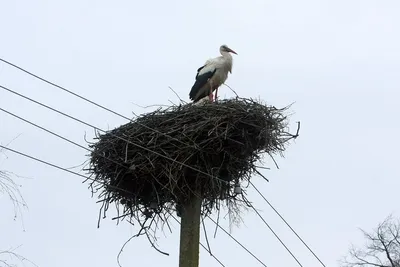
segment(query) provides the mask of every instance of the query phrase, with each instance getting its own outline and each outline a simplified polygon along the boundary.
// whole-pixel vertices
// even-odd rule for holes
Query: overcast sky
[[[257,176],[252,180],[328,266],[337,266],[337,260],[345,255],[351,242],[362,245],[363,239],[357,228],[372,229],[390,213],[400,216],[399,187],[400,115],[400,2],[396,0],[318,0],[184,1],[10,1],[0,0],[0,57],[19,65],[127,116],[148,111],[136,105],[169,104],[168,100],[177,102],[176,96],[169,90],[170,85],[186,101],[197,70],[208,58],[218,56],[218,47],[225,43],[235,50],[233,72],[226,82],[244,97],[258,97],[280,108],[293,102],[291,124],[293,132],[297,120],[302,122],[301,137],[287,149],[284,159],[278,158],[279,171],[269,159],[264,163],[273,170],[263,172],[270,180],[269,184]],[[117,266],[116,257],[122,245],[138,229],[125,223],[118,225],[108,217],[96,229],[99,206],[80,177],[57,170],[3,150],[0,161],[0,168],[31,179],[16,178],[29,208],[14,222],[12,205],[5,196],[0,196],[0,250],[23,245],[17,251],[41,267],[86,266]],[[99,109],[0,62],[0,84],[54,107],[104,129],[111,129],[127,122],[123,119]],[[5,144],[20,135],[9,147],[64,167],[74,167],[87,159],[85,151],[5,114],[0,112],[0,143]],[[241,227],[233,227],[231,234],[269,266],[298,266],[254,212],[248,212]],[[0,106],[86,146],[84,135],[93,138],[93,130],[0,89]],[[161,255],[152,248],[144,237],[135,239],[127,245],[120,259],[123,266],[178,266],[179,228],[174,223],[174,232],[159,236],[159,248],[169,253],[169,257]],[[249,191],[249,198],[304,266],[321,266],[254,191]],[[210,238],[212,252],[227,266],[262,266],[225,234],[219,231],[216,239]],[[220,266],[201,248],[200,266]],[[227,87],[222,87],[218,96],[225,98],[234,96]],[[222,220],[224,227],[229,228],[228,220]],[[209,227],[212,236],[212,222]]]

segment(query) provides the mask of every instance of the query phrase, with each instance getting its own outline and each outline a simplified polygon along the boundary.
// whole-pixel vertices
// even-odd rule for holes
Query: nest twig
[[[123,211],[118,218],[128,217],[133,218],[143,224],[143,218],[148,219],[156,216],[165,220],[169,210],[176,208],[178,213],[181,205],[196,191],[203,199],[203,216],[219,208],[222,200],[239,204],[246,204],[245,200],[238,201],[237,187],[244,181],[249,181],[253,173],[257,173],[257,163],[265,153],[272,155],[283,152],[286,144],[290,139],[297,137],[298,132],[294,135],[287,132],[287,118],[284,113],[287,108],[279,109],[249,99],[237,98],[199,105],[188,104],[163,108],[140,116],[135,120],[104,134],[97,134],[97,142],[89,145],[92,150],[89,170],[95,181],[91,185],[93,191],[100,192],[99,197],[103,203],[103,211],[107,210],[110,203],[122,204]]]

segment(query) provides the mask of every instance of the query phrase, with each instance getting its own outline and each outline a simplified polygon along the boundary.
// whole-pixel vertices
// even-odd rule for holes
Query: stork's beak
[[[228,47],[228,51],[237,55],[237,53],[233,50],[229,48]]]

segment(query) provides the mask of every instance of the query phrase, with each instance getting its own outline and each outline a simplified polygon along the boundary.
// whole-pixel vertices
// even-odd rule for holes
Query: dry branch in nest
[[[238,187],[243,181],[249,181],[252,174],[257,172],[257,163],[265,153],[271,155],[283,152],[287,141],[297,136],[287,133],[287,118],[284,114],[286,109],[279,109],[265,105],[251,99],[235,98],[237,99],[222,100],[217,103],[207,103],[200,105],[186,104],[157,110],[140,116],[135,120],[97,137],[98,141],[90,146],[92,150],[89,170],[96,182],[92,182],[93,191],[99,191],[104,210],[113,202],[124,207],[121,217],[129,216],[143,225],[143,218],[152,220],[156,217],[165,222],[172,209],[181,205],[196,191],[203,199],[203,215],[218,209],[223,199],[237,207],[243,203],[243,198],[239,200]]]

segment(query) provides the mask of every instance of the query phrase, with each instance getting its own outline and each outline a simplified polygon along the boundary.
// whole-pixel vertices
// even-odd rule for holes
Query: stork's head
[[[224,52],[228,52],[233,53],[237,55],[237,54],[234,50],[230,49],[227,45],[223,45],[220,47],[220,51],[221,53]]]

